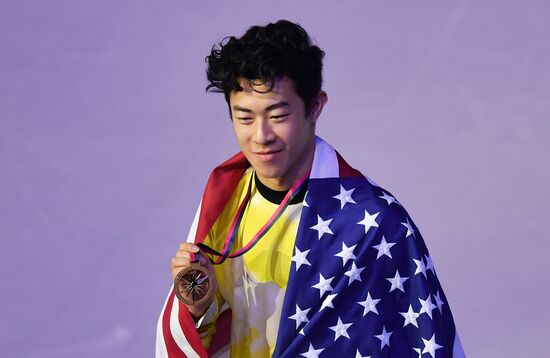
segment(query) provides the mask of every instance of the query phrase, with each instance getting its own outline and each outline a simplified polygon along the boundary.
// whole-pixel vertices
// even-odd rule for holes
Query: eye
[[[236,119],[240,122],[244,123],[245,124],[251,123],[253,120],[253,118],[247,117],[237,117]]]
[[[287,114],[275,115],[270,117],[271,119],[276,120],[280,120],[288,116],[291,113],[285,113]]]

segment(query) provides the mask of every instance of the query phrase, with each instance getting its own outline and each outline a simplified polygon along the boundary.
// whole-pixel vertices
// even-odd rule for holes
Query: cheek
[[[291,143],[295,140],[295,138],[299,136],[300,128],[297,127],[294,123],[288,122],[283,125],[277,127],[274,131],[278,138],[290,144]]]
[[[302,146],[305,142],[305,140],[309,134],[309,127],[305,125],[293,125],[291,126],[287,126],[280,131],[279,137],[283,139],[286,143],[288,145],[294,148]]]
[[[241,148],[244,148],[248,142],[250,137],[250,135],[249,131],[247,127],[239,127],[234,125],[233,127],[235,136],[237,140],[237,141]]]

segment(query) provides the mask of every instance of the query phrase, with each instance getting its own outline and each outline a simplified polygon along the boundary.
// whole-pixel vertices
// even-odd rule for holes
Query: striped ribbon
[[[197,244],[203,251],[214,256],[219,256],[214,260],[210,259],[213,264],[221,264],[228,258],[234,258],[243,255],[255,246],[259,241],[275,223],[292,200],[300,191],[304,186],[309,175],[309,171],[297,181],[287,193],[278,207],[270,218],[246,245],[233,253],[230,253],[238,233],[238,230],[244,216],[244,212],[250,201],[252,182],[254,175],[252,175],[248,185],[247,194],[239,206],[227,236],[221,253],[202,243]]]

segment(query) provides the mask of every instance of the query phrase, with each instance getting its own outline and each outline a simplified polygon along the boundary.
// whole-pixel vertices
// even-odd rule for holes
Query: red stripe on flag
[[[185,337],[195,352],[201,357],[208,357],[208,356],[203,346],[199,335],[194,322],[186,306],[182,303],[178,301],[179,307],[178,317],[180,325],[184,333]]]
[[[216,221],[234,192],[244,173],[250,165],[243,153],[241,151],[214,169],[210,175],[202,198],[201,207],[195,238],[195,243],[202,243],[210,230]],[[218,351],[230,342],[231,326],[231,311],[227,310],[218,317],[216,324],[216,329],[207,353],[212,354]],[[192,327],[193,337],[189,336],[184,329],[187,340],[201,357],[207,357],[207,354],[203,347],[197,331],[187,309],[180,306],[180,313],[179,317],[182,328],[191,321]],[[182,310],[186,313],[182,317]]]
[[[338,152],[336,152],[339,168],[339,174],[340,178],[353,177],[363,177],[364,179],[364,175],[359,171],[351,167],[342,157]]]
[[[210,175],[203,195],[198,225],[195,239],[195,243],[202,243],[233,193],[246,169],[250,166],[243,153],[239,152],[228,160],[214,169]]]
[[[172,335],[170,327],[170,317],[173,303],[175,295],[172,289],[163,314],[162,323],[164,342],[165,342],[168,355],[171,358],[185,358],[187,357],[181,350],[175,341]]]

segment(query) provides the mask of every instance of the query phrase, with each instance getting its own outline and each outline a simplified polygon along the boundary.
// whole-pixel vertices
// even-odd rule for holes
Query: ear
[[[311,120],[312,124],[315,124],[328,100],[328,96],[326,92],[324,91],[320,91],[317,95],[310,110],[309,119]]]

